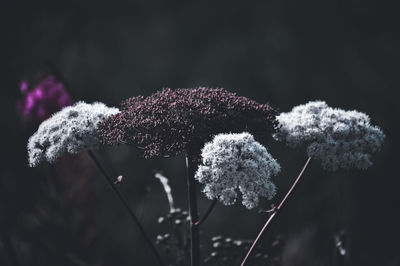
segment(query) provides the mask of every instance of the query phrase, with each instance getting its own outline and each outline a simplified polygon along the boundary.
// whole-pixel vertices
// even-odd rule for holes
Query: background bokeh
[[[300,185],[264,239],[268,253],[268,238],[281,233],[286,241],[282,254],[282,265],[332,265],[334,234],[342,229],[346,231],[347,265],[400,265],[399,242],[400,237],[398,153],[399,111],[398,104],[400,50],[399,15],[400,3],[394,0],[374,1],[349,0],[345,1],[296,0],[255,2],[235,1],[103,1],[7,1],[0,2],[0,90],[1,147],[0,160],[0,265],[154,265],[138,232],[86,154],[67,156],[54,166],[45,165],[34,169],[27,168],[26,141],[38,126],[22,120],[14,106],[20,97],[19,82],[41,71],[55,71],[62,75],[74,100],[97,101],[116,106],[125,98],[141,94],[148,95],[164,87],[183,88],[200,86],[221,87],[261,102],[267,102],[283,111],[288,111],[295,105],[318,99],[324,100],[331,106],[364,111],[385,130],[387,137],[382,151],[373,156],[374,165],[366,171],[357,170],[326,172],[314,161]],[[161,186],[154,176],[154,170],[161,170],[169,178],[177,206],[186,208],[184,158],[141,160],[133,148],[121,146],[104,149],[96,153],[112,175],[124,175],[124,181],[121,187],[153,239],[165,229],[157,223],[157,217],[168,213],[168,205]],[[229,207],[218,205],[203,227],[201,236],[203,257],[209,252],[210,236],[221,235],[242,239],[253,239],[267,217],[264,213],[249,211],[240,205]],[[269,149],[282,165],[283,172],[275,179],[279,189],[276,201],[282,197],[306,159],[304,149],[293,150],[272,142]],[[201,211],[208,207],[209,201],[199,194]],[[9,252],[14,252],[18,262],[13,262]]]

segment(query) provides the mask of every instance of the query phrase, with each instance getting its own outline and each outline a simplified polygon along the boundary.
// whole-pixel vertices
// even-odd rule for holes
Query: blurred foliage
[[[165,253],[168,260],[169,265],[174,265],[179,266],[190,265],[190,227],[189,225],[190,219],[189,215],[187,211],[183,211],[179,208],[175,209],[172,209],[167,215],[158,217],[158,223],[166,226],[163,228],[165,233],[157,236],[156,244],[162,247]]]
[[[158,217],[158,223],[163,225],[163,233],[157,236],[156,244],[164,250],[166,256],[168,265],[184,266],[190,264],[190,225],[189,227],[190,218],[187,211],[178,208],[171,210],[167,215]],[[240,265],[246,253],[254,240],[235,240],[229,237],[215,236],[202,242],[212,246],[206,249],[209,253],[204,255],[204,265],[214,266],[223,265]],[[255,248],[252,255],[248,261],[248,265],[260,266],[263,265],[277,266],[281,265],[281,256],[284,245],[283,236],[279,234],[273,237],[273,241],[268,246],[258,244]]]
[[[240,265],[244,258],[244,254],[249,250],[254,240],[236,240],[229,238],[225,238],[221,236],[216,236],[211,238],[213,248],[210,256],[205,259],[205,265]],[[256,246],[252,254],[247,261],[247,265],[262,266],[264,265],[277,266],[281,265],[281,254],[284,244],[283,239],[281,235],[276,235],[274,241],[269,245],[256,245]]]

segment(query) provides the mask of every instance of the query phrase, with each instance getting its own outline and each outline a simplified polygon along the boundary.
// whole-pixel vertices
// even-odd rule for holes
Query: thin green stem
[[[272,212],[272,213],[267,221],[257,236],[249,250],[246,255],[241,264],[241,266],[244,266],[257,243],[260,238],[266,229],[278,212],[282,207],[286,201],[287,199],[293,191],[296,186],[303,175],[311,160],[311,157],[309,157],[305,164],[303,168],[294,182],[289,190],[284,197],[280,203]]]
[[[139,229],[146,242],[150,248],[160,266],[164,266],[165,265],[161,257],[153,243],[150,238],[147,234],[144,228],[141,224],[134,212],[131,208],[129,204],[112,179],[107,173],[95,156],[92,151],[89,150],[88,153],[91,158],[105,178],[108,183],[110,187],[115,193],[122,204],[128,212],[132,219]]]
[[[196,220],[197,222],[199,217],[198,213],[196,193],[196,185],[194,176],[195,174],[195,166],[191,159],[187,154],[186,158],[187,176],[188,202],[189,202],[189,211],[191,223],[190,222],[191,234],[191,266],[200,266],[200,252],[199,231],[199,225],[196,224]]]
[[[206,211],[200,219],[201,220],[198,220],[195,224],[198,226],[202,224],[208,217],[214,208],[217,202],[216,198],[215,200],[213,200]]]

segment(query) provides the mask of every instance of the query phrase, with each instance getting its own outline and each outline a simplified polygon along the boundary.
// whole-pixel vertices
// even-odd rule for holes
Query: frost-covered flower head
[[[115,115],[104,121],[100,126],[105,144],[130,144],[141,148],[144,157],[149,158],[166,155],[173,156],[188,152],[192,153],[196,156],[207,141],[211,140],[214,135],[226,132],[239,132],[247,131],[253,134],[261,142],[266,142],[275,129],[277,125],[276,117],[277,111],[268,104],[261,104],[253,100],[235,94],[223,89],[214,89],[201,87],[193,89],[164,89],[146,97],[139,96],[128,99],[122,103],[121,113]]]
[[[363,113],[356,111],[346,111],[341,109],[329,107],[324,101],[311,101],[309,103],[297,106],[287,113],[281,113],[277,118],[281,126],[275,136],[276,140],[285,141],[289,146],[294,147],[303,144],[307,144],[307,152],[310,157],[321,160],[323,168],[329,170],[333,171],[339,168],[343,168],[347,169],[354,167],[361,169],[365,169],[372,165],[370,158],[370,154],[379,150],[383,142],[385,135],[379,127],[371,125],[369,116]]]
[[[255,140],[251,134],[245,132],[237,134],[222,134],[216,135],[212,141],[207,143],[202,150],[202,163],[198,168],[195,177],[200,183],[204,184],[203,192],[210,199],[217,199],[227,206],[235,203],[237,196],[237,188],[242,194],[242,203],[249,209],[256,207],[260,196],[270,199],[275,195],[276,189],[270,178],[276,175],[280,170],[280,166],[274,158],[270,155],[265,147]]]
[[[118,108],[111,108],[102,103],[96,102],[92,104],[88,104],[84,102],[79,102],[74,105],[67,107],[56,113],[48,119],[41,123],[36,133],[29,138],[27,149],[28,149],[29,165],[32,167],[36,166],[43,161],[54,162],[66,152],[75,154],[85,149],[92,149],[98,147],[100,143],[98,128],[98,123],[111,115],[119,112]]]
[[[59,110],[66,106],[72,105],[72,101],[71,98],[67,92],[64,84],[53,75],[49,75],[44,77],[36,84],[30,88],[28,81],[22,81],[20,85],[20,90],[24,97],[25,98],[17,103],[17,110],[25,119],[40,122],[46,119]]]

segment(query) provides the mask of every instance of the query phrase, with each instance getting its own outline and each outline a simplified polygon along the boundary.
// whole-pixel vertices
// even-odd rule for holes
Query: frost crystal
[[[277,118],[281,126],[275,136],[277,140],[284,141],[292,148],[304,143],[307,145],[307,152],[310,157],[321,160],[323,168],[332,171],[342,168],[348,169],[354,167],[361,169],[365,169],[372,165],[370,158],[370,153],[378,151],[383,142],[385,135],[379,127],[371,125],[369,116],[363,113],[356,111],[347,111],[340,109],[329,107],[324,101],[313,101],[306,104],[297,106],[287,113],[281,113]]]
[[[207,143],[202,150],[202,163],[195,174],[195,178],[201,183],[205,185],[203,191],[209,199],[217,199],[227,206],[236,202],[238,188],[242,194],[242,202],[248,209],[252,209],[258,205],[259,195],[270,199],[274,196],[276,190],[275,186],[271,181],[271,177],[276,175],[280,170],[280,166],[277,162],[268,152],[266,148],[256,141],[251,134],[246,132],[238,134],[222,134],[216,135],[212,141]]]
[[[110,108],[102,103],[97,102],[92,104],[88,104],[83,102],[79,102],[74,105],[67,107],[56,113],[53,116],[41,123],[36,133],[29,138],[27,149],[28,149],[29,165],[32,167],[36,166],[43,161],[54,162],[66,152],[75,154],[85,149],[90,149],[98,147],[100,143],[98,129],[98,123],[111,115],[119,112],[118,108]]]

